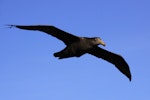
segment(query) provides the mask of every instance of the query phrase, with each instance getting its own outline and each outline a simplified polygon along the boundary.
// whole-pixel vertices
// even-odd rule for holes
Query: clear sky
[[[150,0],[71,0],[0,0],[0,100],[150,100],[150,24]],[[23,30],[14,28],[10,29],[5,26],[7,24],[30,25],[43,24],[52,25],[78,36],[85,36],[92,37],[97,36],[101,37],[106,44],[106,47],[101,47],[103,48],[122,55],[129,64],[133,78],[131,82],[110,63],[87,54],[79,58],[72,58],[59,60],[53,56],[53,53],[60,51],[66,46],[63,43],[55,38],[41,32]]]

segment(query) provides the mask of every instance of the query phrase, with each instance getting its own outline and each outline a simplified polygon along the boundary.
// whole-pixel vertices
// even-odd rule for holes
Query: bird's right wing
[[[74,42],[79,40],[79,37],[76,36],[66,32],[57,28],[53,26],[43,25],[31,25],[27,26],[19,25],[8,25],[11,27],[16,27],[21,29],[32,30],[36,30],[44,32],[57,38],[61,40],[67,45],[69,45]]]
[[[122,56],[119,55],[108,51],[103,49],[96,46],[97,47],[92,48],[88,53],[95,56],[99,58],[101,58],[115,65],[119,70],[121,72],[128,77],[131,82],[131,75],[129,67],[125,60],[124,60]]]

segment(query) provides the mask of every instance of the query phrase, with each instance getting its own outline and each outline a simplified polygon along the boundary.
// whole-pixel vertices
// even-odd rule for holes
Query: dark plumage
[[[71,57],[79,57],[86,53],[93,55],[99,58],[101,58],[115,65],[122,73],[128,77],[131,82],[131,75],[129,67],[125,60],[124,61],[123,57],[117,54],[110,52],[99,47],[97,46],[100,44],[104,46],[105,46],[105,44],[101,39],[97,37],[91,38],[83,37],[79,37],[66,32],[57,28],[53,26],[39,25],[26,26],[16,25],[8,25],[11,27],[16,27],[21,29],[32,30],[36,30],[44,32],[57,38],[63,41],[66,45],[66,46],[62,51],[55,53],[54,52],[54,56],[59,58],[60,59]]]

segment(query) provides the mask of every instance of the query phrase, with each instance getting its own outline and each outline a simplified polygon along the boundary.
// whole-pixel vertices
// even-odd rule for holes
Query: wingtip
[[[129,81],[131,82],[132,78],[131,76],[132,75],[128,76]]]
[[[12,28],[17,26],[15,25],[7,24],[5,25],[9,27],[7,28]]]
[[[132,80],[131,76],[129,80],[130,80],[131,83]]]
[[[132,79],[130,77],[129,79],[130,83]]]

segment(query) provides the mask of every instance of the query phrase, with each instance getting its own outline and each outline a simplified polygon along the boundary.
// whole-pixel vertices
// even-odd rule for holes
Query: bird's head
[[[95,38],[92,38],[94,44],[97,45],[101,45],[106,46],[106,44],[102,41],[103,40],[98,37],[93,37]]]

